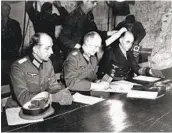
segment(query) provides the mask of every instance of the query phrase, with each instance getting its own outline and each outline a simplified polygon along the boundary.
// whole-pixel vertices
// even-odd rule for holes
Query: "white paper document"
[[[122,80],[118,81],[112,82],[110,84],[110,88],[109,88],[105,90],[100,90],[104,92],[119,93],[127,93],[132,89],[133,85],[138,85],[142,86],[140,84],[134,83],[128,81]]]
[[[144,91],[136,90],[132,90],[127,94],[127,98],[132,98],[145,99],[156,99],[158,95],[158,92],[152,92]]]
[[[22,119],[19,115],[20,109],[22,108],[18,107],[16,108],[10,108],[6,109],[6,114],[8,125],[15,125],[24,124],[37,122],[44,121],[44,119],[34,120],[28,120]]]
[[[135,77],[132,79],[136,80],[145,81],[151,82],[154,82],[158,80],[160,80],[160,78],[153,77],[145,76],[140,75],[140,76]]]
[[[79,93],[75,93],[73,96],[73,98],[74,100],[72,101],[82,103],[90,105],[93,105],[94,104],[102,101],[106,99],[96,97],[83,95]]]

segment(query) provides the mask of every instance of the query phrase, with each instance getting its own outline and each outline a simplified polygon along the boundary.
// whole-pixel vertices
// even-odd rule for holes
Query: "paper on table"
[[[146,99],[156,99],[158,95],[158,92],[154,92],[142,91],[136,90],[132,90],[127,94],[127,98],[133,98]]]
[[[132,79],[143,81],[154,82],[160,79],[160,78],[153,77],[145,76],[140,75],[140,76],[135,77]]]
[[[127,93],[132,89],[133,85],[138,85],[142,86],[140,84],[134,83],[128,81],[122,80],[118,81],[116,81],[111,83],[110,86],[112,89],[111,90],[115,91],[113,92],[122,93]]]
[[[140,84],[134,83],[127,81],[123,80],[119,80],[121,81],[117,81],[110,83],[110,88],[105,90],[100,90],[104,92],[119,93],[127,93],[132,89],[133,85],[138,85],[142,86]]]
[[[94,104],[102,101],[106,99],[96,97],[83,95],[79,93],[75,93],[73,96],[73,98],[74,100],[72,101],[86,104],[93,105]]]
[[[15,125],[24,124],[38,122],[42,121],[45,119],[33,120],[28,120],[22,119],[19,115],[20,109],[22,108],[18,107],[16,108],[10,108],[6,109],[6,113],[8,125]]]

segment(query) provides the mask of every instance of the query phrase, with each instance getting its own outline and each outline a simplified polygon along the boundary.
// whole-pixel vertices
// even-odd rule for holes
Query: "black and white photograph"
[[[172,0],[65,0],[2,0],[1,3],[1,132],[172,132]]]

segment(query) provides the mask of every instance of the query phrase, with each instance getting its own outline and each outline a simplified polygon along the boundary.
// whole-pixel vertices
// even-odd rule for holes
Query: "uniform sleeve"
[[[77,34],[76,29],[78,29],[78,24],[79,20],[75,17],[72,15],[71,15],[66,19],[65,24],[63,27],[63,29],[60,35],[60,39],[65,47],[70,49],[74,48],[74,46],[78,43],[80,43],[81,38],[82,40],[82,36],[81,34],[79,35]]]
[[[129,59],[131,62],[131,67],[134,73],[139,74],[139,71],[140,67],[136,61],[132,53],[131,52],[130,50],[128,53]]]
[[[111,58],[111,47],[109,47],[111,46],[107,47],[104,49],[104,53],[103,56],[99,62],[98,66],[99,66],[97,74],[98,78],[98,79],[102,79],[103,76],[110,71],[109,68],[110,70]]]
[[[53,94],[58,92],[58,91],[62,90],[62,88],[61,84],[57,82],[57,80],[55,76],[54,69],[50,60],[50,64],[51,70],[50,74],[49,83],[48,81],[49,85],[48,92]]]
[[[120,30],[123,26],[124,28],[124,22],[123,21],[121,22],[115,27],[114,26],[114,30]]]
[[[20,68],[19,64],[15,63],[14,63],[11,68],[11,72],[10,76],[13,89],[15,97],[16,97],[18,103],[22,106],[27,102],[33,98],[36,94],[37,93],[30,92],[28,88],[27,87],[27,86],[23,70]]]
[[[143,26],[140,22],[137,22],[136,25],[137,34],[137,38],[136,42],[139,43],[140,43],[143,38],[145,37],[146,33],[146,32]]]
[[[33,1],[28,1],[26,4],[26,12],[27,12],[29,17],[32,22],[32,23],[36,23],[36,20],[38,16],[39,12],[34,9],[33,6]]]
[[[13,28],[15,28],[14,32],[15,30],[15,43],[17,51],[18,51],[21,45],[22,41],[22,37],[21,30],[19,22],[16,22],[16,26]]]
[[[64,79],[67,86],[68,86],[70,90],[79,91],[90,91],[91,83],[89,80],[85,79],[83,79],[80,75],[81,72],[79,70],[77,66],[78,63],[76,58],[74,57],[76,56],[71,55],[70,54],[64,64]]]
[[[146,67],[143,67],[143,68],[139,66],[134,57],[133,56],[133,55],[130,51],[129,53],[129,57],[132,63],[131,66],[132,64],[132,69],[134,72],[135,73],[138,75],[142,75],[151,76],[149,70],[150,72],[150,68]]]

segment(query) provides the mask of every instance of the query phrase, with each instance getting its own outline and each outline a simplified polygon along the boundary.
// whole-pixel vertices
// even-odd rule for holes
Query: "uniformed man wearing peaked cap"
[[[98,90],[100,91],[109,87],[109,83],[104,81],[96,82],[95,84],[95,82],[97,78],[96,73],[98,69],[98,64],[99,60],[96,54],[99,50],[101,46],[102,40],[100,36],[97,32],[92,31],[92,32],[87,33],[84,38],[82,48],[72,51],[68,56],[64,63],[62,75],[65,83],[67,87],[69,87],[70,90],[77,91],[83,91]],[[126,30],[127,29],[123,28],[106,40],[106,46],[110,45],[113,41],[117,39],[122,33],[126,31]]]
[[[33,97],[39,93],[44,92],[48,92],[52,94],[56,94],[58,101],[61,105],[67,104],[71,104],[72,102],[72,97],[69,91],[60,85],[57,81],[55,77],[54,70],[51,62],[49,58],[53,53],[52,48],[53,45],[52,40],[50,36],[44,33],[37,33],[32,36],[30,43],[30,46],[28,51],[28,55],[14,62],[11,68],[11,72],[10,76],[12,85],[12,88],[13,92],[12,97],[9,98],[7,102],[7,107],[23,106],[26,102],[30,101]]]
[[[134,73],[138,75],[143,75],[159,77],[163,77],[161,71],[153,69],[146,67],[143,68],[139,66],[134,57],[131,51],[132,43],[133,45],[134,38],[133,34],[129,31],[127,31],[118,39],[120,40],[115,42],[117,42],[107,49],[106,50],[105,54],[104,54],[102,59],[99,64],[98,77],[100,79],[107,74],[107,75],[111,76],[114,80],[130,80],[134,75]]]

